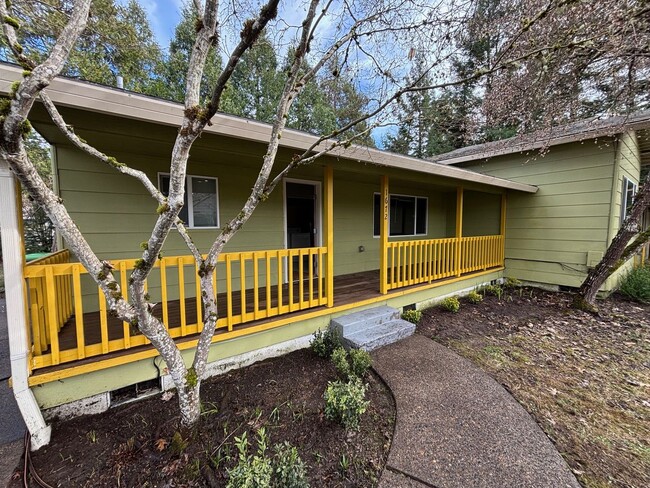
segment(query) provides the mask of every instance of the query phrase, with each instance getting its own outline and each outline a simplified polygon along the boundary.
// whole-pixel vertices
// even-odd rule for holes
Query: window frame
[[[428,204],[428,197],[424,196],[393,193],[389,193],[389,233],[388,237],[394,237],[398,238],[405,237],[419,237],[428,235],[428,229],[429,219],[428,213],[429,209]],[[390,232],[390,200],[392,196],[399,197],[414,198],[415,200],[414,231],[417,231],[417,222],[418,224],[417,215],[417,200],[420,199],[425,201],[426,214],[425,217],[425,232],[423,233],[406,234],[392,235]],[[379,195],[380,201],[380,209],[381,207],[381,192],[373,192],[373,218],[372,222],[373,228],[373,238],[380,238],[380,235],[374,233],[374,225],[376,216],[375,213],[375,197]]]
[[[619,227],[621,227],[625,219],[628,215],[628,209],[631,204],[636,196],[638,189],[638,183],[636,183],[631,179],[623,175],[622,185],[622,189],[621,210],[620,218]],[[628,186],[632,184],[632,202],[628,202]]]
[[[219,192],[219,184],[218,177],[210,176],[186,174],[185,183],[185,190],[187,197],[188,222],[186,222],[187,228],[193,230],[212,230],[220,228],[220,215]],[[192,187],[191,182],[193,178],[202,179],[209,179],[215,181],[216,218],[216,226],[194,226],[194,219],[193,194],[191,190]],[[158,172],[158,190],[162,192],[161,187],[162,177],[170,177],[170,173],[162,172]]]

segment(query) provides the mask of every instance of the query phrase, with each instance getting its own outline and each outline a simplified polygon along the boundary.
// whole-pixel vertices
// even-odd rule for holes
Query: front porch
[[[235,338],[311,318],[376,303],[503,270],[503,236],[485,236],[398,242],[392,246],[385,274],[378,270],[332,276],[330,303],[327,274],[318,277],[317,269],[322,269],[328,253],[324,248],[296,249],[222,254],[215,278],[219,313],[214,342]],[[30,384],[34,385],[143,358],[157,355],[148,340],[133,327],[109,315],[103,295],[97,290],[94,297],[99,306],[89,306],[90,297],[84,294],[83,280],[89,278],[81,264],[67,262],[70,253],[64,251],[26,265],[25,272],[30,297],[29,312],[33,342]],[[196,284],[184,268],[194,267],[193,257],[166,257],[160,260],[150,280],[156,286],[148,286],[155,306],[153,312],[167,327],[182,349],[192,348],[202,327],[200,292],[185,296]],[[117,279],[125,285],[135,260],[113,261]],[[173,276],[186,285],[178,288],[178,294],[173,296],[169,286]],[[286,276],[295,276],[294,264],[303,278],[287,283]],[[386,278],[388,291],[381,293],[381,278]],[[247,279],[247,269],[255,271],[254,279]],[[220,287],[221,276],[226,277],[226,286]],[[234,269],[241,272],[233,279]]]
[[[334,249],[344,246],[334,237],[334,173],[331,165],[323,170],[322,235],[318,246],[229,252],[220,254],[213,278],[219,310],[214,343],[393,299],[500,271],[504,267],[505,226],[505,194],[483,194],[489,205],[481,207],[480,193],[467,191],[467,209],[464,187],[453,187],[435,197],[445,208],[435,221],[428,213],[439,206],[424,210],[427,220],[417,219],[419,204],[429,205],[426,199],[389,193],[389,177],[379,177],[379,192],[374,193],[375,236],[371,255],[358,255],[371,264],[360,272],[358,266],[334,261]],[[31,339],[29,384],[35,385],[156,356],[155,350],[137,328],[112,316],[102,293],[80,263],[72,262],[69,251],[64,250],[25,265],[27,322]],[[197,266],[192,256],[160,256],[146,283],[153,314],[163,322],[181,349],[192,349],[202,328],[201,297]],[[110,259],[123,296],[128,299],[128,281],[137,259]],[[350,231],[344,228],[343,235],[350,237]],[[470,224],[462,223],[464,215]]]

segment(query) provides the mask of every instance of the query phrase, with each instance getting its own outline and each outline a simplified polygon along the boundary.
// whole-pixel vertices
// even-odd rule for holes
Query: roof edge
[[[650,109],[630,116],[619,116],[608,119],[584,119],[578,123],[585,123],[592,120],[601,125],[571,134],[561,135],[552,135],[553,132],[557,132],[573,124],[556,127],[549,130],[542,130],[506,139],[463,148],[432,158],[431,161],[448,166],[470,161],[485,160],[495,157],[537,150],[568,143],[600,138],[621,134],[629,130],[647,129],[650,125]],[[476,147],[476,151],[466,154],[453,155],[457,152],[466,152]],[[478,149],[484,146],[488,146],[482,152]],[[520,140],[524,138],[533,140]]]
[[[170,126],[179,127],[182,121],[184,108],[182,104],[102,85],[57,76],[47,88],[48,95],[57,105]],[[537,192],[538,187],[447,165],[352,144],[349,148],[338,147],[328,153],[329,155],[355,161],[408,170],[511,190],[533,193]],[[213,118],[213,124],[205,128],[205,133],[268,144],[272,126],[265,123],[221,113],[217,113]],[[302,150],[308,150],[319,138],[315,135],[286,128],[282,138],[281,147]],[[21,79],[23,68],[0,62],[0,93],[8,95],[12,81]],[[318,146],[314,150],[325,150],[330,142],[325,141]]]

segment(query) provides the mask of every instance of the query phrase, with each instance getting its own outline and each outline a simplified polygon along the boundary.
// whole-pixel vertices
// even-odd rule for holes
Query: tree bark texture
[[[622,224],[620,229],[612,241],[601,261],[589,272],[574,298],[574,307],[592,311],[596,310],[595,302],[596,296],[600,288],[609,277],[647,242],[648,232],[642,232],[630,245],[630,240],[641,232],[641,223],[644,212],[650,205],[650,174],[643,183],[636,196],[633,204],[628,215]]]

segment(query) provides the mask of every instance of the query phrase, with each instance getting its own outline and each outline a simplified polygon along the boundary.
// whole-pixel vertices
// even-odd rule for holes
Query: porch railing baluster
[[[31,367],[36,369],[150,344],[143,335],[133,333],[130,323],[109,318],[106,298],[100,288],[82,277],[88,274],[81,264],[69,262],[69,253],[65,251],[52,258],[48,257],[26,266],[24,274],[29,293],[28,307],[33,345]],[[280,315],[290,312],[328,305],[330,298],[326,292],[330,278],[325,271],[328,251],[326,247],[222,253],[218,258],[219,270],[225,264],[226,272],[214,270],[212,281],[220,312],[216,327],[229,333],[238,324]],[[190,336],[199,333],[202,327],[202,291],[195,261],[191,255],[160,258],[154,266],[160,274],[160,295],[163,322],[170,335],[175,338]],[[134,267],[136,259],[111,260],[123,296],[128,299],[128,274]],[[188,286],[185,265],[193,266],[195,284]],[[234,293],[239,293],[240,311],[233,306]],[[253,281],[246,276],[247,270],[253,272]],[[97,296],[92,309],[87,303]],[[174,274],[168,275],[169,268],[177,267]],[[170,278],[174,287],[172,292],[168,287]],[[219,296],[217,285],[224,290]],[[237,261],[239,276],[234,268]],[[295,267],[294,259],[300,260]]]
[[[503,252],[504,238],[499,234],[489,236],[480,236],[389,242],[387,250],[388,282],[388,290],[437,280],[479,271],[483,271],[496,267],[503,266]]]

